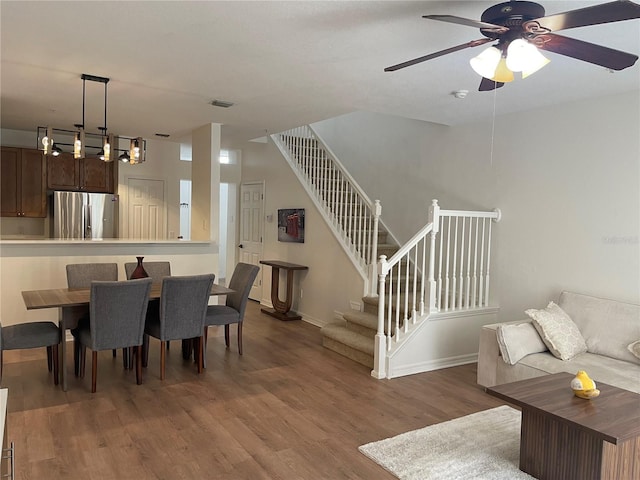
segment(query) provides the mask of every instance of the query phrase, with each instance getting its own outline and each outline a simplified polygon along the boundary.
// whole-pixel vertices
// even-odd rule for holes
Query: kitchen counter
[[[107,263],[114,262],[118,264],[118,278],[124,280],[126,276],[123,265],[127,262],[135,262],[137,256],[144,256],[144,262],[159,261],[170,261],[172,275],[189,275],[211,273],[218,274],[218,243],[214,241],[162,240],[108,239],[104,240],[73,240],[45,239],[39,240],[0,240],[0,317],[5,326],[29,321],[56,320],[58,312],[54,310],[27,311],[22,300],[21,291],[66,287],[66,265],[76,263]]]

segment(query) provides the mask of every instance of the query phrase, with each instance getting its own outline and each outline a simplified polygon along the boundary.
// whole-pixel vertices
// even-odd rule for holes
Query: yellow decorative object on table
[[[577,397],[585,399],[590,399],[595,398],[599,396],[600,392],[596,387],[596,383],[591,379],[585,371],[582,370],[577,372],[576,376],[572,379],[571,383],[571,387]]]

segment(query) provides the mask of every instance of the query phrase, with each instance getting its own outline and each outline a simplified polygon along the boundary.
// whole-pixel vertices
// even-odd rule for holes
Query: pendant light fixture
[[[57,156],[64,152],[60,146],[69,146],[74,158],[79,159],[87,157],[87,149],[94,149],[94,155],[106,162],[113,161],[116,157],[125,163],[138,164],[145,161],[146,141],[141,137],[117,137],[109,133],[107,127],[107,85],[110,79],[106,77],[102,77],[88,74],[82,74],[83,87],[82,92],[82,123],[74,124],[75,130],[70,130],[47,127],[38,127],[38,145],[46,155]],[[86,131],[85,123],[86,89],[86,80],[104,84],[104,125],[97,128],[101,133],[93,133]],[[120,139],[129,141],[129,148],[125,150],[118,148]],[[59,141],[54,142],[54,134],[58,140],[66,139],[67,143]],[[118,151],[122,153],[118,157]]]

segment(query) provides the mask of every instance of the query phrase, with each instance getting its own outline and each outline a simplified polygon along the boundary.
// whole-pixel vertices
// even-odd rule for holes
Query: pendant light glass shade
[[[103,137],[103,145],[100,157],[100,159],[106,162],[109,162],[113,160],[112,153],[112,149],[114,145],[114,138],[111,134]]]
[[[84,129],[80,129],[75,135],[73,148],[74,158],[77,159],[84,158],[85,154],[85,138]]]
[[[52,131],[51,127],[47,127],[46,130],[46,135],[42,138],[42,142],[43,148],[45,154],[51,154],[52,152],[53,142]]]
[[[492,80],[502,56],[501,51],[497,48],[492,46],[486,49],[477,56],[470,60],[470,64],[474,71],[481,76]]]
[[[144,142],[141,136],[136,138],[131,139],[130,144],[129,154],[130,162],[132,165],[141,163],[145,161]]]

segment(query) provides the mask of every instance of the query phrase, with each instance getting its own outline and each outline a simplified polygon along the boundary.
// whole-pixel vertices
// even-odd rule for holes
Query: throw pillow
[[[570,317],[557,305],[553,302],[549,302],[548,306],[544,310],[529,309],[524,312],[532,319],[532,323],[553,355],[563,360],[569,360],[576,355],[587,351],[587,347],[585,341],[578,328]]]
[[[499,325],[496,331],[497,339],[502,358],[508,365],[514,365],[521,359],[527,355],[547,351],[547,347],[530,321],[522,324]]]
[[[628,350],[636,357],[640,359],[640,340],[638,340],[628,345]]]

